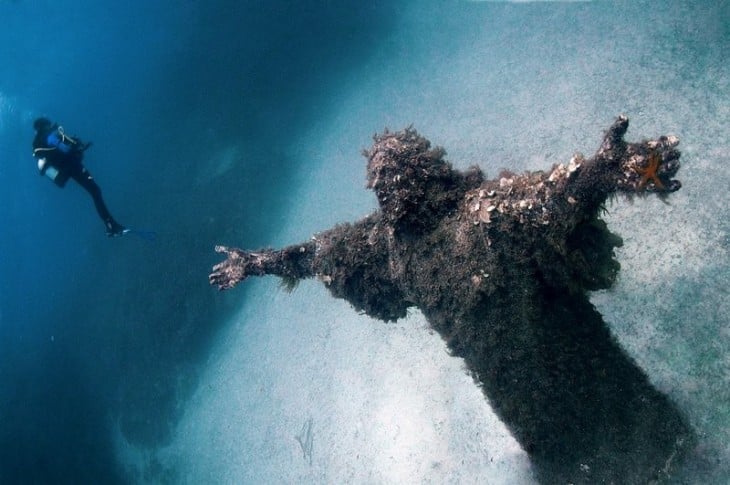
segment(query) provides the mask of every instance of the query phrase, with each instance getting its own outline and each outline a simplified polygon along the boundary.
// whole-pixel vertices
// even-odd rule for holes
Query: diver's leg
[[[102,197],[101,190],[94,180],[90,173],[84,168],[79,172],[72,175],[75,181],[85,189],[92,197],[97,212],[105,224],[108,235],[115,235],[120,234],[124,229],[111,215]]]

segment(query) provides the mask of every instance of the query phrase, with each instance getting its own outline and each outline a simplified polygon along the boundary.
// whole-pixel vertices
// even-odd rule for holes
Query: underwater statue
[[[623,241],[610,231],[600,217],[607,200],[623,195],[630,198],[655,194],[663,199],[682,186],[674,177],[680,167],[677,137],[671,136],[629,144],[624,139],[629,120],[621,115],[607,131],[598,151],[591,159],[575,154],[568,164],[556,164],[550,170],[518,174],[505,171],[489,181],[478,167],[458,172],[444,158],[446,153],[412,130],[376,135],[367,156],[367,186],[376,193],[380,210],[355,223],[338,225],[303,242],[278,250],[247,251],[217,246],[227,259],[213,267],[209,283],[227,290],[250,276],[277,275],[290,287],[303,278],[318,277],[335,297],[346,299],[356,310],[386,322],[404,317],[410,307],[417,307],[446,342],[453,356],[461,357],[492,406],[530,457],[537,477],[543,483],[645,483],[667,479],[696,438],[682,414],[667,397],[654,388],[637,364],[621,349],[601,315],[589,301],[588,292],[611,287],[620,268],[613,252]]]

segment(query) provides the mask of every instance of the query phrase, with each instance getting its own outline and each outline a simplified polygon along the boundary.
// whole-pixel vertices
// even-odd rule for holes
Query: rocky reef
[[[645,483],[667,479],[696,438],[683,416],[668,398],[653,387],[641,369],[619,346],[603,319],[588,299],[588,292],[611,287],[620,268],[613,249],[623,244],[620,237],[610,232],[600,217],[607,200],[622,195],[631,198],[653,195],[664,198],[682,186],[674,178],[680,166],[677,137],[669,136],[633,143],[624,140],[629,120],[622,115],[609,127],[597,152],[590,159],[576,153],[567,164],[558,164],[545,171],[518,174],[506,171],[489,180],[477,166],[461,172],[445,160],[445,152],[411,129],[376,136],[367,156],[367,183],[377,196],[380,210],[354,223],[342,223],[305,241],[279,250],[246,251],[220,246],[215,248],[227,258],[213,268],[210,283],[225,290],[251,276],[278,275],[289,286],[304,278],[318,277],[335,297],[346,299],[357,310],[384,321],[395,321],[416,306],[445,341],[452,354],[462,358],[493,407],[531,458],[537,477],[544,483]]]

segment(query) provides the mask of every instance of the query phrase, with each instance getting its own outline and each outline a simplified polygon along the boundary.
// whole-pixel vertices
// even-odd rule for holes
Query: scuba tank
[[[59,174],[59,170],[49,164],[46,168],[47,162],[45,158],[38,158],[38,168],[41,173],[43,173],[54,182],[58,182],[56,180]]]

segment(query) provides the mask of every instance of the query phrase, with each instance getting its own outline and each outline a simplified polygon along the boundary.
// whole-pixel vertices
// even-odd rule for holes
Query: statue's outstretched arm
[[[362,252],[390,252],[393,237],[434,227],[453,215],[459,205],[466,208],[463,219],[513,232],[516,223],[521,227],[550,225],[551,238],[570,233],[575,225],[594,216],[607,198],[620,193],[630,196],[656,193],[662,196],[680,189],[681,183],[673,178],[679,168],[678,138],[671,136],[629,144],[623,138],[628,126],[628,118],[620,115],[607,131],[599,149],[590,160],[576,154],[567,165],[555,165],[551,171],[508,175],[484,182],[480,171],[461,173],[442,160],[444,152],[440,149],[431,150],[429,142],[410,129],[400,133],[387,133],[375,137],[375,145],[365,154],[369,159],[369,187],[375,191],[382,211],[354,224],[339,226],[320,234],[308,242],[277,250],[246,251],[217,245],[216,251],[226,255],[226,260],[214,266],[208,281],[222,290],[231,288],[250,276],[277,275],[290,281],[319,275],[329,284],[333,266],[362,263],[367,272],[379,271],[378,280],[388,279],[388,268],[377,268],[367,262],[370,257]],[[337,243],[342,238],[367,240],[367,244],[360,244],[355,252],[351,245]]]
[[[268,274],[276,275],[289,280],[297,280],[314,276],[312,265],[315,247],[313,241],[302,244],[288,247],[281,250],[264,250],[251,252],[219,245],[215,247],[215,252],[226,254],[226,260],[214,266],[213,271],[209,276],[210,283],[222,290],[229,289],[250,276],[262,276]]]

